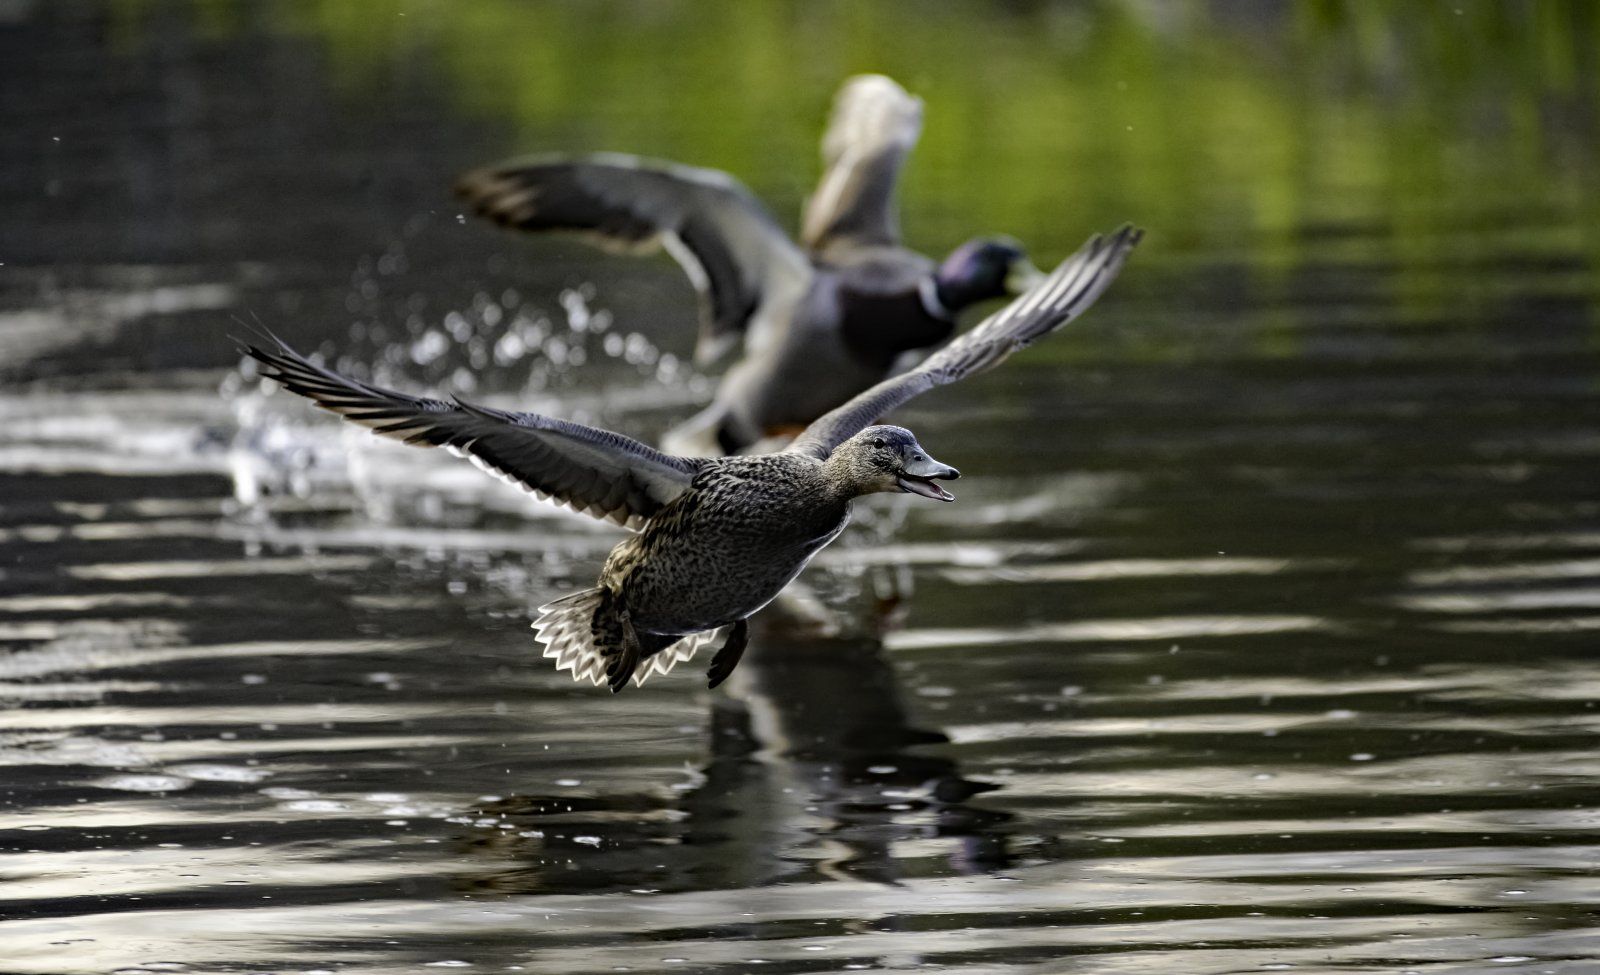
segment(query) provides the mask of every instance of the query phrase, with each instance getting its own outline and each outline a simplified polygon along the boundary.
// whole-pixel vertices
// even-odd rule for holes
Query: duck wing
[[[811,423],[788,449],[824,459],[846,440],[912,398],[934,387],[950,383],[993,367],[1014,352],[1065,325],[1089,307],[1118,274],[1129,252],[1141,239],[1142,231],[1127,224],[1108,238],[1097,235],[1032,288],[922,362],[918,367],[879,383]]]
[[[647,253],[664,246],[690,277],[701,297],[701,329],[695,357],[703,362],[715,359],[735,343],[759,306],[772,294],[795,294],[810,276],[810,263],[747,187],[725,173],[621,154],[604,153],[580,156],[545,156],[513,160],[469,172],[459,179],[454,190],[480,214],[508,227],[535,232],[560,231],[580,233],[606,249]]]
[[[247,345],[243,350],[266,367],[264,374],[289,390],[380,434],[416,446],[442,446],[533,495],[635,530],[670,501],[684,493],[704,462],[665,454],[623,435],[533,413],[513,413],[469,404],[417,397],[364,383],[313,363],[273,336],[271,349]]]
[[[862,75],[847,80],[838,92],[822,145],[824,173],[816,191],[807,204],[802,223],[802,244],[816,252],[838,243],[867,246],[898,244],[900,236],[894,198],[895,183],[905,159],[920,137],[923,102],[883,75]]]

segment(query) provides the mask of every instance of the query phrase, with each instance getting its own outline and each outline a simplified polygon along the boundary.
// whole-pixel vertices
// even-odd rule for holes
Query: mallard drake
[[[922,103],[886,76],[868,75],[852,78],[841,87],[822,145],[823,176],[804,211],[799,247],[748,189],[727,173],[614,153],[523,158],[476,170],[458,180],[456,191],[476,212],[505,226],[527,231],[573,231],[613,250],[650,251],[663,246],[681,264],[701,295],[701,326],[695,359],[708,365],[744,337],[744,354],[726,373],[711,404],[665,437],[668,450],[705,456],[735,453],[768,436],[791,435],[819,416],[897,370],[905,353],[940,345],[952,336],[957,312],[977,302],[1022,292],[1041,276],[1016,241],[998,236],[963,243],[939,264],[901,245],[894,195],[895,180],[921,129]]]
[[[614,692],[688,659],[726,626],[732,628],[709,667],[709,686],[716,687],[732,671],[746,647],[748,617],[770,602],[847,525],[855,498],[878,492],[905,492],[940,501],[955,500],[938,482],[959,477],[958,470],[933,459],[908,429],[874,422],[920,393],[992,367],[1012,353],[1060,327],[1087,309],[1115,277],[1141,232],[1126,226],[1106,240],[1096,236],[1038,285],[913,369],[879,383],[820,417],[782,452],[717,458],[692,458],[667,454],[625,436],[534,413],[512,413],[468,403],[421,398],[358,381],[313,363],[276,339],[272,348],[245,348],[282,386],[380,434],[415,445],[443,446],[537,496],[638,531],[613,548],[595,586],[544,605],[534,626],[545,654],[578,679],[608,684]]]

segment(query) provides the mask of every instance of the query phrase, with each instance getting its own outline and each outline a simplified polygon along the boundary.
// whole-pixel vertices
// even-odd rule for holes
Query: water
[[[0,4],[0,700],[0,970],[8,973],[553,971],[1374,972],[1594,972],[1598,963],[1600,542],[1595,30],[1588,8],[1191,5],[924,7],[918,17],[851,5],[195,4]],[[538,507],[465,465],[346,430],[244,377],[230,339],[253,319],[399,385],[449,387],[654,435],[702,402],[710,386],[680,362],[693,332],[690,293],[670,263],[601,260],[579,246],[530,244],[457,219],[444,189],[459,168],[533,148],[621,147],[733,169],[790,221],[811,179],[820,116],[839,77],[870,67],[890,70],[928,98],[928,130],[907,177],[907,231],[934,252],[980,229],[1013,232],[1050,263],[1092,230],[1133,218],[1152,231],[1125,276],[1081,325],[979,380],[930,394],[901,415],[938,456],[964,470],[956,505],[883,502],[807,575],[814,603],[764,615],[736,678],[709,694],[693,670],[614,697],[571,684],[530,653],[529,609],[592,578],[615,534]]]

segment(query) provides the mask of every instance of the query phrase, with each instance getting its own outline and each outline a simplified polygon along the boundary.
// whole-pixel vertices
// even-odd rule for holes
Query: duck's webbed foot
[[[606,670],[606,675],[610,689],[614,694],[621,691],[635,672],[641,657],[641,644],[627,608],[619,607],[615,615],[619,638],[619,645],[607,649],[610,658]]]
[[[738,664],[748,643],[749,629],[748,618],[738,620],[733,626],[724,643],[714,657],[708,670],[708,688],[715,689],[728,677]]]

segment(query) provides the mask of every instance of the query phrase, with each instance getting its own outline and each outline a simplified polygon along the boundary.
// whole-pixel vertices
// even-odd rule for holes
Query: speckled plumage
[[[578,677],[619,687],[630,678],[640,683],[655,673],[663,673],[711,641],[709,632],[743,620],[769,603],[849,522],[851,500],[864,494],[900,489],[892,474],[903,454],[932,465],[908,430],[880,425],[858,435],[860,445],[833,452],[826,460],[793,452],[704,460],[686,492],[657,511],[638,534],[622,540],[610,553],[595,588],[542,607],[538,628],[551,658]],[[620,616],[626,612],[639,644],[638,660],[631,660]],[[935,476],[955,476],[948,467]]]
[[[1036,287],[915,368],[866,391],[812,422],[787,450],[774,454],[708,459],[673,456],[621,435],[544,416],[411,396],[352,379],[313,363],[283,344],[246,350],[284,387],[383,435],[417,445],[446,447],[535,495],[638,530],[614,547],[595,586],[544,605],[534,626],[547,656],[577,679],[609,684],[613,691],[671,669],[733,626],[709,671],[715,687],[740,660],[747,632],[744,621],[774,598],[847,524],[853,499],[869,493],[903,491],[942,501],[954,499],[934,482],[959,476],[957,471],[930,458],[909,430],[872,423],[924,391],[986,369],[1082,313],[1108,285],[1141,235],[1130,226],[1106,240],[1095,237]]]
[[[619,592],[634,617],[635,625],[654,633],[684,634],[717,627],[745,617],[764,606],[803,568],[813,555],[840,533],[849,519],[850,486],[829,480],[820,461],[796,454],[781,453],[709,461],[693,479],[690,490],[663,508],[640,533],[623,540],[613,550],[601,573],[600,584]]]

